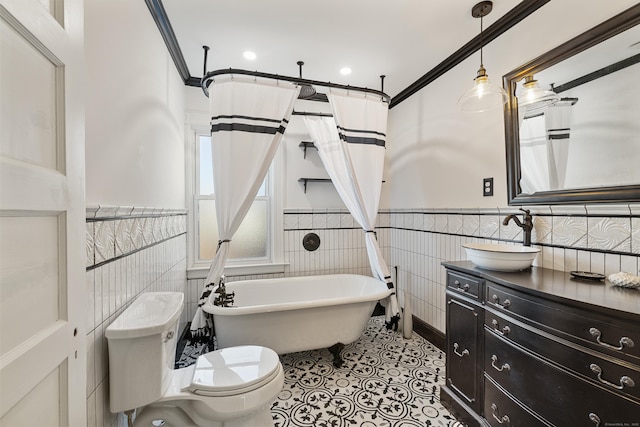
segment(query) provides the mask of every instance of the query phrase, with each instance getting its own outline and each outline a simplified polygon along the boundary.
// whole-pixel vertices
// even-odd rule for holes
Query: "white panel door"
[[[84,131],[83,56],[83,0],[0,0],[0,426],[86,426],[85,273]]]

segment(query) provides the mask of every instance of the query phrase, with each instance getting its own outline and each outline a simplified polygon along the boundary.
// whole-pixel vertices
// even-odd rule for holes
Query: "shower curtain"
[[[374,230],[379,203],[382,181],[388,108],[387,104],[378,99],[358,95],[346,96],[329,92],[328,97],[334,117],[305,117],[305,124],[317,148],[321,159],[338,193],[354,218],[364,230],[368,256],[374,276],[386,282],[390,289],[394,288],[389,270],[383,258]],[[395,291],[386,302],[386,312],[387,328],[398,328],[399,312]]]
[[[565,185],[569,148],[572,111],[573,102],[561,100],[548,108],[546,115],[546,125],[547,131],[550,178],[550,186],[551,190],[556,190],[563,189]]]
[[[545,118],[544,114],[540,114],[522,119],[521,118],[519,135],[520,149],[521,174],[520,185],[522,192],[526,194],[532,194],[538,191],[547,191],[549,188],[549,176],[547,156],[547,144],[545,126]],[[524,116],[519,114],[520,117]]]
[[[217,251],[213,260],[190,328],[192,337],[205,338],[212,333],[212,323],[202,309],[214,286],[218,283],[223,272],[232,239],[251,206],[269,168],[284,133],[300,88],[287,83],[267,82],[240,77],[213,82],[209,90],[209,105],[211,117],[211,133],[215,204],[219,239]]]
[[[572,101],[561,101],[545,108],[541,113],[526,117],[526,110],[521,110],[518,115],[525,118],[520,120],[520,142],[521,176],[520,186],[523,192],[530,194],[539,191],[557,190],[564,188],[567,168],[572,108]]]

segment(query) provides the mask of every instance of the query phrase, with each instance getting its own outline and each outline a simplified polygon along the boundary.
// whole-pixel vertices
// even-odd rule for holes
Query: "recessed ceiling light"
[[[351,74],[352,71],[351,68],[347,67],[344,67],[340,69],[340,73],[343,75],[347,75]]]
[[[255,60],[256,58],[256,54],[253,52],[249,51],[245,51],[243,54],[244,58],[248,60]]]

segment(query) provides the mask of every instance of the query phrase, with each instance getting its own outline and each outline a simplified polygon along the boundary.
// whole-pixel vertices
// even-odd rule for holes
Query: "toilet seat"
[[[207,353],[198,357],[193,372],[191,384],[185,389],[198,395],[211,396],[228,396],[245,393],[258,388],[269,382],[280,373],[281,367],[278,355],[271,349],[260,346],[236,346]]]

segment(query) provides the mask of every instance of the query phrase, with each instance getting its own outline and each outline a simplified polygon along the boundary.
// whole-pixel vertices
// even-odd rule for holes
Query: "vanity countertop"
[[[640,289],[631,289],[615,286],[607,280],[601,281],[578,279],[573,278],[570,273],[538,267],[533,267],[529,269],[517,272],[504,272],[487,270],[480,268],[470,261],[448,261],[441,264],[448,269],[478,276],[486,280],[524,292],[534,296],[539,296],[571,305],[590,308],[605,313],[614,310],[617,314],[637,321],[640,314]]]

